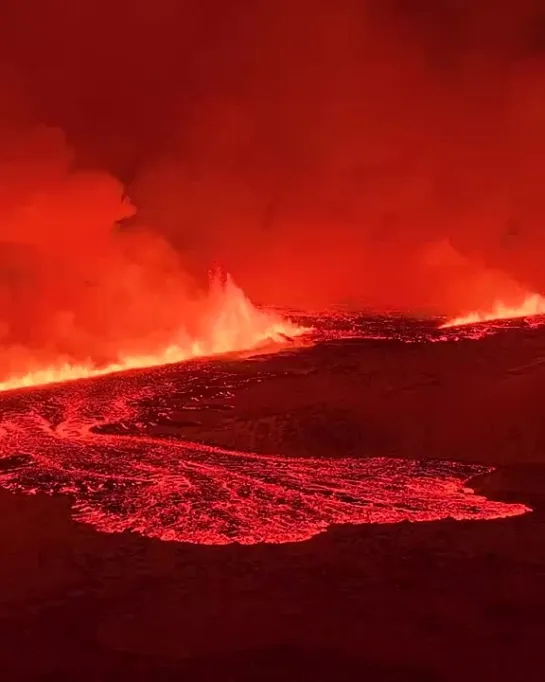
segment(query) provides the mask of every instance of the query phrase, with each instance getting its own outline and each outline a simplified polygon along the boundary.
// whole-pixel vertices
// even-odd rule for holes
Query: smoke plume
[[[545,166],[545,13],[539,0],[237,0],[227,3],[216,0],[97,0],[75,3],[64,0],[6,0],[0,25],[0,342],[19,363],[21,353],[101,358],[139,350],[140,339],[171,334],[174,309],[191,326],[198,317],[199,288],[208,269],[220,262],[256,300],[309,307],[344,302],[375,308],[448,314],[520,297],[526,289],[545,293],[541,254],[545,246],[543,182]]]

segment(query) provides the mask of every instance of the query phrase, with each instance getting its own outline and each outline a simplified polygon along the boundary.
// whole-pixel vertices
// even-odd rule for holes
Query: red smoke
[[[0,238],[2,341],[8,347],[108,361],[135,340],[171,332],[173,304],[191,326],[201,279],[212,262],[223,262],[252,297],[268,302],[309,306],[345,301],[376,308],[454,314],[520,300],[528,290],[545,294],[542,178],[545,170],[545,14],[538,0],[366,0],[239,0],[227,3],[216,0],[95,0],[90,2],[7,0],[0,28]]]
[[[10,379],[0,383],[1,389],[176,361],[207,354],[245,349],[298,331],[271,314],[257,311],[229,278],[223,283],[216,278],[208,290],[199,287],[185,272],[178,254],[158,233],[140,226],[124,227],[122,221],[135,213],[119,182],[105,172],[76,170],[61,132],[52,129],[32,128],[22,131],[12,130],[4,146],[4,157],[0,161],[0,270],[2,374]]]

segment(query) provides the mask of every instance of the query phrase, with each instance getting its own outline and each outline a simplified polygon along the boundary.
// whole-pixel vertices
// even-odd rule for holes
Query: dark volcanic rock
[[[537,463],[522,463],[502,466],[489,473],[480,475],[474,478],[469,482],[469,486],[477,492],[491,498],[512,501],[519,501],[541,509],[545,508],[545,464]]]

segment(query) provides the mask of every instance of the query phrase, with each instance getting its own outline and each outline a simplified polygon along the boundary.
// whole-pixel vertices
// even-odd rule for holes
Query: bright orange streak
[[[148,354],[121,357],[119,361],[102,367],[95,367],[92,362],[81,364],[65,363],[46,367],[20,375],[13,376],[0,383],[0,392],[19,388],[43,385],[99,376],[122,371],[166,365],[201,357],[254,349],[266,343],[284,344],[289,340],[301,335],[308,330],[272,312],[260,310],[254,306],[241,289],[235,285],[231,278],[227,277],[224,283],[213,282],[209,313],[206,317],[210,320],[204,338],[192,339],[183,331],[168,346]]]
[[[490,311],[480,312],[472,312],[467,315],[458,317],[448,321],[440,327],[445,328],[479,323],[487,321],[527,317],[545,314],[545,298],[537,294],[529,294],[519,306],[509,306],[500,301],[497,302]]]

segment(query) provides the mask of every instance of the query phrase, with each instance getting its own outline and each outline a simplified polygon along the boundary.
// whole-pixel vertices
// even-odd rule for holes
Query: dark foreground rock
[[[104,535],[72,522],[64,499],[18,496],[0,491],[0,542],[3,549],[0,565],[0,663],[5,680],[223,680],[385,680],[541,680],[542,644],[545,633],[545,522],[530,516],[492,522],[405,524],[337,528],[308,542],[289,545],[205,547],[155,541],[132,535]]]
[[[509,502],[521,501],[532,506],[536,513],[542,514],[545,510],[545,464],[539,463],[517,463],[509,465],[501,466],[491,472],[477,476],[470,480],[468,485],[476,492],[490,498]]]

